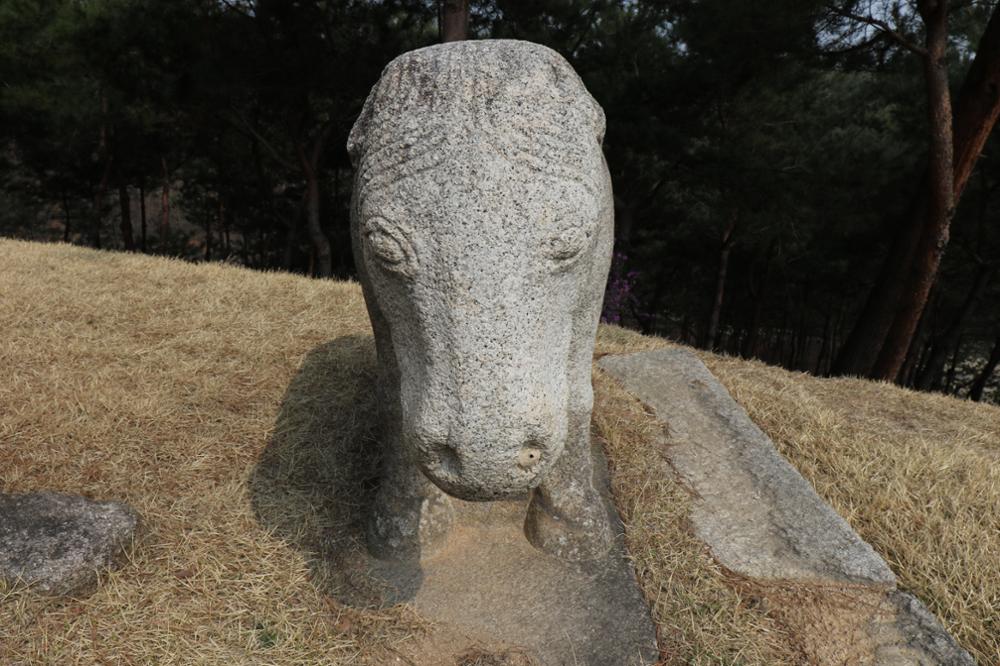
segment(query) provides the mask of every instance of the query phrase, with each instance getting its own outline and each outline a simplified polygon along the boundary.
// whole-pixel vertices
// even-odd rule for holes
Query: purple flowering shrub
[[[617,251],[613,254],[612,263],[606,288],[601,316],[601,323],[621,324],[623,314],[629,310],[633,310],[637,303],[635,287],[640,272],[634,270],[626,271],[627,254]]]

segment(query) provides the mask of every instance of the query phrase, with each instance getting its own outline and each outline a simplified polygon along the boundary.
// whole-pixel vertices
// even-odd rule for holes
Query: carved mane
[[[543,46],[512,40],[483,42],[469,41],[425,48],[402,55],[387,65],[377,86],[371,92],[349,136],[348,149],[358,173],[358,186],[361,193],[373,182],[391,182],[402,174],[401,166],[408,164],[407,175],[430,169],[447,159],[453,147],[466,152],[471,142],[536,171],[580,182],[596,193],[602,184],[590,182],[581,166],[602,158],[601,145],[605,128],[605,116],[574,71],[559,54]],[[519,75],[505,74],[512,67]]]

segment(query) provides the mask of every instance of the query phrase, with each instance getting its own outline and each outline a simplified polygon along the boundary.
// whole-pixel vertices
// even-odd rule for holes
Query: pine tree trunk
[[[903,283],[920,238],[927,207],[926,203],[927,179],[926,175],[922,178],[918,195],[911,199],[906,211],[897,224],[890,243],[889,250],[874,284],[869,292],[863,308],[832,365],[831,375],[867,376],[875,363],[893,321],[896,306],[900,299]]]
[[[834,311],[832,302],[830,302],[827,307],[819,350],[813,372],[814,375],[819,376],[823,375],[826,360],[830,352],[830,347],[832,340]]]
[[[318,277],[327,278],[332,277],[332,255],[330,243],[322,228],[320,213],[320,201],[321,203],[319,176],[320,159],[324,150],[326,140],[332,127],[328,125],[323,128],[313,144],[311,151],[307,155],[304,144],[298,143],[298,153],[302,170],[306,180],[306,227],[314,248],[315,260],[315,272],[309,271]]]
[[[470,13],[469,0],[439,0],[439,30],[441,43],[466,40],[468,36],[469,20]]]
[[[288,227],[285,244],[283,251],[282,263],[286,271],[292,272],[294,265],[295,249],[298,243],[300,220],[305,215],[306,193],[304,193],[298,209],[297,214],[290,217],[288,223]]]
[[[771,355],[767,362],[777,365],[782,366],[787,355],[786,351],[787,347],[787,332],[790,320],[789,305],[786,294],[785,303],[783,307],[780,327],[777,330],[772,348]]]
[[[335,229],[336,228],[349,228],[349,212],[347,219],[347,224],[343,227],[339,225],[341,209],[340,186],[341,178],[340,169],[338,166],[334,171],[332,199],[332,220]],[[340,251],[338,254],[338,266],[342,268],[351,265],[352,259],[352,254],[349,242],[337,244]]]
[[[241,245],[240,250],[243,263],[244,266],[249,267],[251,266],[251,262],[248,245],[248,234],[244,231],[241,235]]]
[[[928,99],[928,117],[931,135],[928,174],[929,186],[927,215],[915,255],[902,290],[901,301],[870,377],[887,381],[895,381],[905,360],[949,240],[949,232],[954,203],[954,188],[952,114],[946,57],[947,39],[947,0],[920,0],[918,7],[926,27],[926,54],[923,59]]]
[[[62,197],[62,201],[64,212],[64,223],[63,242],[69,242],[71,224],[70,209],[68,201],[68,198],[64,192]]]
[[[832,373],[832,369],[834,361],[834,353],[836,349],[840,348],[842,338],[842,334],[847,318],[847,307],[842,298],[834,323],[828,360],[823,374],[829,377]]]
[[[740,355],[745,358],[757,358],[759,350],[760,335],[759,331],[762,319],[763,308],[776,242],[772,239],[765,253],[764,264],[759,281],[755,285],[752,268],[748,279],[752,310],[748,334],[743,341]]]
[[[918,334],[913,346],[900,374],[898,384],[904,387],[912,387],[915,382],[918,370],[921,366],[921,362],[926,353],[929,342],[925,340]]]
[[[738,221],[738,214],[734,212],[722,233],[716,284],[703,347],[710,350],[715,349],[718,343],[719,326],[725,294],[728,267],[733,241],[733,237]]]
[[[901,297],[901,287],[925,225],[927,199],[923,194],[929,186],[926,172],[921,180],[920,195],[914,198],[894,235],[890,250],[863,309],[835,361],[830,374],[868,375],[885,341]],[[994,9],[986,29],[978,45],[975,57],[956,99],[954,108],[953,205],[960,199],[976,161],[1000,114],[1000,4]]]
[[[954,179],[955,201],[959,199],[987,140],[1000,115],[1000,5],[996,5],[978,45],[976,54],[956,99],[954,113],[955,120],[954,139]]]
[[[802,294],[802,301],[799,310],[799,321],[793,336],[793,350],[790,365],[790,369],[796,370],[801,368],[803,360],[803,356],[808,343],[808,330],[806,318],[807,306],[809,294],[809,283],[803,285]]]
[[[275,202],[275,193],[264,169],[260,151],[260,142],[255,134],[251,143],[251,148],[260,196],[267,201],[268,211],[274,224],[283,216],[279,215]],[[285,220],[289,230],[282,256],[282,266],[288,271],[292,271],[294,245],[297,239],[298,218],[293,216],[290,220]],[[242,252],[244,265],[251,266],[251,260],[249,248],[250,240],[248,233],[244,231],[241,235]],[[298,215],[302,215],[300,210]]]
[[[953,348],[961,332],[964,321],[972,311],[976,303],[988,285],[996,269],[991,267],[981,266],[977,271],[972,287],[966,296],[960,308],[946,330],[932,342],[929,355],[914,384],[918,390],[929,390],[934,385],[935,381],[942,374],[947,361],[948,351]]]
[[[170,176],[165,158],[161,158],[162,173],[163,179],[161,193],[161,211],[159,235],[159,240],[162,248],[165,245],[170,228],[170,199],[171,189]]]
[[[145,200],[145,192],[144,183],[141,179],[139,186],[140,212],[140,247],[142,252],[145,253],[147,249],[147,218]]]
[[[230,224],[231,214],[231,209],[225,206],[223,201],[220,197],[219,204],[219,211],[220,219],[223,235],[224,250],[225,254],[224,259],[228,261],[230,257],[231,253]]]
[[[92,241],[95,248],[101,249],[102,245],[101,232],[101,228],[103,223],[104,203],[105,195],[109,181],[112,167],[113,159],[108,157],[103,174],[97,188],[94,198],[94,216],[92,234]]]
[[[119,182],[118,188],[120,215],[120,227],[125,251],[134,253],[135,249],[131,219],[131,214],[130,199],[127,186],[124,182]]]
[[[104,168],[101,177],[94,195],[92,241],[95,248],[101,249],[101,228],[103,221],[104,198],[110,179],[114,157],[109,145],[110,141],[107,119],[108,105],[107,96],[101,92],[101,106],[102,120],[99,133],[99,139],[97,154],[104,158]]]
[[[753,301],[750,322],[747,330],[747,334],[743,339],[741,343],[740,355],[744,358],[755,358],[757,354],[757,349],[759,342],[759,333],[760,319],[762,308],[762,299],[758,296],[752,296]]]
[[[635,206],[627,201],[622,197],[616,195],[614,200],[615,208],[615,246],[616,250],[629,254],[631,247],[631,239],[635,216]]]
[[[212,214],[207,214],[205,217],[205,248],[204,261],[211,261],[213,248]]]
[[[985,388],[1000,362],[1000,334],[995,341],[989,357],[986,364],[974,380],[969,395],[970,399],[977,402],[981,401]]]
[[[316,270],[315,274],[319,277],[327,278],[332,276],[332,261],[330,244],[321,227],[320,214],[320,189],[317,175],[313,172],[308,176],[307,183],[306,226],[313,245],[316,261],[315,266]]]
[[[933,331],[935,326],[937,296],[939,291],[935,282],[928,300],[928,304],[921,317],[906,356],[904,363],[896,380],[900,386],[910,386],[917,367],[926,347],[925,341],[928,336],[928,331]]]
[[[962,340],[960,336],[951,352],[951,361],[947,372],[946,379],[943,389],[943,392],[947,394],[951,394],[953,390],[955,383],[958,360],[962,344]]]

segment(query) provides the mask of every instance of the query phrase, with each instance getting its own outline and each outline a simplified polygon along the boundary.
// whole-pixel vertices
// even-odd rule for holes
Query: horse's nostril
[[[441,446],[437,449],[437,455],[441,470],[448,474],[458,476],[461,472],[461,461],[457,451],[451,446],[446,444]]]
[[[526,445],[521,448],[517,458],[517,464],[522,468],[529,469],[535,466],[540,460],[542,456],[542,450],[534,446]]]

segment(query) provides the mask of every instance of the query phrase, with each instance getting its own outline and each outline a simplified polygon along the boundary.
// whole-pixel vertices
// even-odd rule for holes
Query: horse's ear
[[[367,141],[368,129],[373,111],[374,103],[374,99],[378,86],[376,85],[369,94],[364,104],[360,114],[356,120],[349,134],[347,144],[347,149],[354,169],[358,168],[361,159],[367,147]]]
[[[572,105],[582,104],[582,111],[586,120],[591,126],[598,145],[602,145],[606,130],[606,116],[601,106],[593,97],[587,89],[580,76],[564,58],[556,52],[543,47],[543,51],[550,54],[554,85]]]
[[[606,116],[601,106],[591,97],[590,103],[593,110],[595,131],[598,145],[602,145],[606,130]]]

